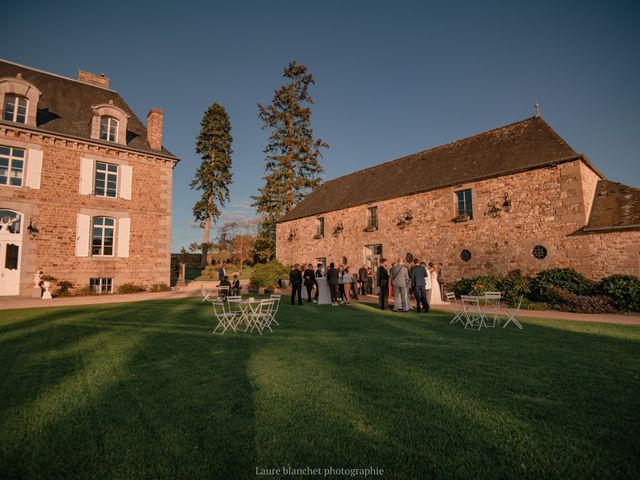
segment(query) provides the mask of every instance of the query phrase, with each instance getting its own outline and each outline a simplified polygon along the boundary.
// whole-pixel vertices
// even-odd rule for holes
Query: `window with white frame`
[[[5,95],[3,120],[19,123],[26,124],[28,101],[25,97],[13,94]]]
[[[3,146],[0,146],[0,185],[21,186],[23,185],[23,178],[25,159],[25,150],[21,149]]]
[[[115,218],[105,217],[94,217],[92,225],[92,248],[91,252],[92,256],[114,256],[114,251],[115,223]]]
[[[367,208],[367,229],[370,230],[377,230],[378,228],[378,213],[377,206],[373,206],[375,207],[371,207]]]
[[[118,122],[115,118],[104,115],[100,117],[100,128],[99,139],[114,142],[118,141],[117,137],[118,131]]]
[[[90,288],[93,289],[96,294],[109,293],[113,292],[113,278],[90,278]]]
[[[100,162],[95,162],[95,195],[115,198],[117,194],[118,167],[117,165]]]
[[[460,217],[465,217],[469,219],[473,219],[472,194],[471,188],[466,190],[456,192],[457,208],[456,214]]]

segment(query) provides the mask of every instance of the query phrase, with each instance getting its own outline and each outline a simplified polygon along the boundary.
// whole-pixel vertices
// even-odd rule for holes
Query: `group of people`
[[[382,309],[387,309],[389,296],[394,296],[394,311],[407,311],[411,310],[410,295],[415,299],[417,312],[428,312],[431,304],[443,304],[444,292],[443,264],[435,265],[431,262],[427,264],[414,259],[413,263],[407,264],[401,258],[387,270],[387,259],[383,258],[376,272],[376,278],[379,289],[379,304]],[[364,264],[357,272],[350,272],[350,267],[331,263],[325,273],[322,264],[317,264],[315,269],[310,262],[307,266],[296,264],[292,269],[289,276],[291,287],[291,304],[295,306],[296,298],[299,305],[302,305],[302,290],[304,286],[307,293],[307,302],[317,302],[319,293],[317,278],[326,277],[330,293],[332,306],[341,303],[350,304],[351,299],[357,300],[359,295],[371,294],[373,290],[373,271]],[[314,287],[315,293],[312,298]]]
[[[237,274],[233,274],[233,281],[231,282],[226,272],[225,265],[222,265],[218,271],[219,281],[218,287],[227,287],[227,290],[224,289],[221,290],[221,295],[223,298],[227,296],[227,291],[229,295],[240,295],[240,281]]]
[[[393,311],[408,311],[412,309],[408,298],[412,292],[416,302],[416,311],[427,313],[432,305],[442,304],[445,296],[444,287],[444,270],[442,264],[436,266],[431,262],[427,265],[424,261],[420,262],[418,259],[414,259],[412,264],[406,264],[404,260],[400,259],[387,271],[387,259],[383,258],[377,272],[377,283],[380,288],[379,295],[379,307],[384,310],[388,307],[389,291],[393,291],[394,301]]]

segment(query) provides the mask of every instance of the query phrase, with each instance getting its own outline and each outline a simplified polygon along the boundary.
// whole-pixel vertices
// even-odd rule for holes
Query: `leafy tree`
[[[314,139],[311,124],[311,110],[309,106],[314,103],[308,91],[311,84],[315,84],[314,79],[305,66],[292,61],[284,70],[285,84],[275,91],[272,101],[268,106],[258,104],[259,116],[263,123],[263,128],[271,131],[267,145],[263,151],[266,155],[264,186],[259,189],[259,195],[252,197],[261,223],[251,250],[256,260],[267,261],[275,255],[275,223],[304,199],[307,194],[320,184],[323,170],[318,159],[322,157],[321,148],[329,148],[328,144],[320,139]]]
[[[211,225],[220,217],[221,209],[230,198],[228,187],[232,182],[231,165],[232,144],[231,125],[227,113],[222,105],[214,103],[206,111],[201,121],[201,130],[196,139],[196,152],[201,155],[202,162],[198,168],[191,183],[191,188],[202,191],[202,195],[193,208],[193,212],[195,219],[203,229],[202,254],[201,266],[206,267]]]

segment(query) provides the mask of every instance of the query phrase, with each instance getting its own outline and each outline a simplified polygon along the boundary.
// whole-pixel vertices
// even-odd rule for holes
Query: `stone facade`
[[[73,283],[75,287],[88,286],[91,278],[110,278],[114,291],[121,284],[131,282],[144,285],[170,282],[171,209],[172,201],[172,171],[178,159],[161,148],[162,116],[155,114],[156,128],[153,148],[131,148],[118,142],[97,141],[91,138],[92,110],[80,112],[86,119],[86,139],[76,134],[66,135],[40,128],[29,128],[18,123],[0,121],[0,146],[16,148],[26,152],[24,175],[32,177],[19,185],[0,184],[0,210],[18,212],[22,217],[22,227],[16,243],[20,246],[19,276],[19,295],[31,295],[34,275],[37,271]],[[96,217],[107,217],[115,221],[114,249],[111,255],[94,255],[91,247],[93,239],[92,220]],[[117,168],[117,194],[113,197],[96,195],[94,185],[97,161]],[[33,161],[40,158],[39,172],[33,173]],[[26,227],[30,224],[37,227],[37,235],[32,235]],[[43,95],[55,94],[44,90]]]
[[[381,245],[383,256],[393,261],[410,253],[415,258],[444,264],[446,280],[485,274],[504,274],[516,268],[528,274],[555,267],[572,267],[590,277],[597,278],[615,273],[640,274],[640,230],[585,233],[581,231],[589,217],[596,184],[603,177],[581,159],[566,162],[520,172],[398,197],[282,222],[277,225],[277,258],[286,264],[315,262],[320,257],[328,262],[341,263],[344,256],[351,267],[359,267],[367,261],[370,245]],[[467,189],[472,191],[473,219],[456,223],[456,192]],[[378,230],[367,232],[367,208],[377,206]],[[317,239],[317,220],[324,217],[324,236]],[[535,258],[533,252],[536,245],[546,249],[546,258]],[[387,184],[388,193],[380,192],[381,197],[393,194],[394,185]],[[460,257],[464,249],[472,254],[467,262]],[[333,232],[338,224],[342,225],[342,231]],[[409,212],[411,219],[403,222]],[[510,205],[504,207],[507,197]]]

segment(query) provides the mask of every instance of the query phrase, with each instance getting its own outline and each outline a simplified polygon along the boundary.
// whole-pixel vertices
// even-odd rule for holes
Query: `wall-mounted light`
[[[35,239],[39,233],[39,231],[37,227],[37,221],[36,221],[32,218],[31,217],[27,230],[31,237]]]

